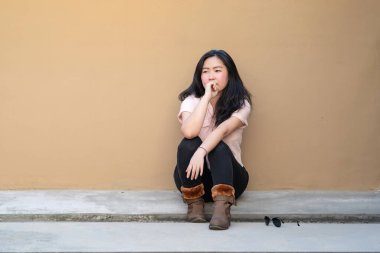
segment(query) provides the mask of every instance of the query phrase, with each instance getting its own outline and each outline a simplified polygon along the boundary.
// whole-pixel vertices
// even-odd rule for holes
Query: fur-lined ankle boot
[[[187,220],[190,222],[197,223],[206,222],[206,219],[204,213],[204,200],[202,197],[204,194],[204,186],[205,185],[201,184],[194,187],[189,188],[181,187],[181,188],[182,195],[184,202],[188,204],[187,216]]]
[[[209,228],[213,230],[223,230],[228,229],[230,225],[231,219],[230,209],[231,205],[235,204],[235,190],[232,186],[224,184],[218,184],[211,188],[212,193],[212,197],[214,201],[214,209],[211,221],[210,222]]]

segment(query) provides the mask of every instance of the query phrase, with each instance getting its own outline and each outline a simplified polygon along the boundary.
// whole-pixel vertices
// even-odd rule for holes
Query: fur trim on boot
[[[210,222],[209,228],[213,230],[224,230],[229,228],[231,222],[231,218],[230,209],[231,205],[235,204],[235,190],[232,186],[224,184],[218,184],[211,189],[214,202],[214,209],[211,221]]]
[[[205,185],[201,184],[194,187],[189,188],[181,187],[182,195],[184,202],[188,204],[187,217],[187,221],[195,223],[206,222],[206,219],[204,213],[204,200],[202,197],[204,194],[204,186]]]
[[[188,188],[184,188],[186,187],[181,186],[181,190],[183,198],[187,200],[189,200],[196,199],[201,197],[205,194],[204,189],[204,185],[202,184],[200,184],[194,187]]]
[[[213,200],[216,196],[227,196],[227,197],[231,196],[235,196],[235,191],[234,187],[233,187],[229,185],[223,184],[220,184],[213,186],[211,190],[212,192],[212,196]]]

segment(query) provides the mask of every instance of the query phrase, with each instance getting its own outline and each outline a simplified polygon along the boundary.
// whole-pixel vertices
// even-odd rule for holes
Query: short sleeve
[[[236,117],[241,120],[241,121],[244,125],[244,127],[248,126],[248,120],[251,110],[251,106],[247,100],[245,100],[244,106],[238,110],[237,110],[233,113],[232,113],[231,117]]]
[[[182,124],[182,112],[193,112],[193,111],[197,105],[199,101],[194,95],[193,95],[186,97],[184,101],[182,101],[180,108],[180,110],[177,116],[178,119],[181,124]]]

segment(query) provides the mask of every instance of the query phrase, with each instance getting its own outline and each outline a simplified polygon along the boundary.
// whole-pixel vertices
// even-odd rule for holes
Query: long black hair
[[[202,71],[204,63],[207,59],[214,56],[221,60],[228,70],[228,82],[219,99],[216,105],[215,112],[215,125],[217,126],[230,117],[233,112],[243,107],[246,99],[252,106],[251,95],[249,92],[244,86],[243,82],[240,77],[236,66],[233,60],[229,54],[223,50],[210,50],[202,56],[196,66],[192,82],[189,87],[179,94],[179,100],[182,101],[188,96],[193,95],[198,98],[202,97],[205,93],[205,89],[202,83],[201,78]]]

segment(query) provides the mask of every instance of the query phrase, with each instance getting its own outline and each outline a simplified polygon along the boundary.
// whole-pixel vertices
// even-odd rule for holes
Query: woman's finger
[[[189,178],[192,170],[191,165],[190,163],[188,167],[186,170],[187,174],[186,173],[186,178]]]
[[[195,173],[195,179],[197,179],[199,174],[199,170],[198,167]]]
[[[196,166],[194,166],[192,171],[192,175],[191,179],[194,180],[195,179],[195,175],[197,170]]]

